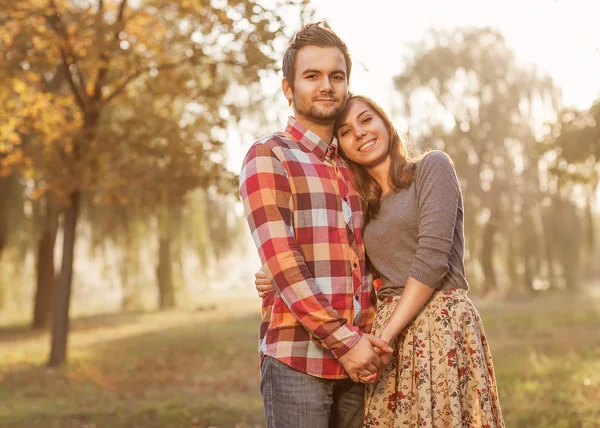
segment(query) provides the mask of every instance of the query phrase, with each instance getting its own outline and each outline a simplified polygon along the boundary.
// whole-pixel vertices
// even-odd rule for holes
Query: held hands
[[[391,360],[391,356],[393,351],[386,340],[369,334],[364,334],[359,342],[349,351],[338,360],[354,382],[373,383],[377,380],[379,371],[385,367]],[[255,274],[255,287],[260,298],[264,298],[274,289],[263,270],[259,269]]]
[[[369,334],[364,334],[356,345],[355,345],[344,355],[338,359],[340,363],[354,382],[373,383],[377,378],[377,373],[387,365],[390,361],[393,350],[385,340]]]
[[[383,350],[377,347],[373,347],[374,351],[378,354],[381,360],[384,365],[384,367],[388,365],[391,360],[392,353]],[[365,376],[359,375],[359,379],[361,383],[368,384],[372,384],[377,381],[382,370],[378,371],[380,372]],[[388,343],[391,343],[391,340],[387,340],[382,337],[382,339]]]

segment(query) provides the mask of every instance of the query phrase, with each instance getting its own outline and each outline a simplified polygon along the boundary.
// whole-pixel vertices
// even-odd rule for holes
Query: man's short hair
[[[318,22],[314,23],[308,23],[295,34],[284,54],[282,68],[284,77],[288,82],[292,90],[294,89],[295,67],[297,55],[298,51],[303,47],[312,45],[322,47],[335,47],[339,48],[345,57],[346,67],[346,78],[349,83],[350,78],[352,63],[348,49],[345,43],[330,29],[326,27],[324,22]]]

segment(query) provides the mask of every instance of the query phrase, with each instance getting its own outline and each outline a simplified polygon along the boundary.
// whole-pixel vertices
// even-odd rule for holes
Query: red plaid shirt
[[[262,361],[265,355],[275,358],[295,369],[317,377],[339,379],[347,376],[337,359],[357,343],[363,332],[369,332],[375,310],[372,282],[367,273],[362,233],[363,217],[359,197],[351,184],[349,172],[338,157],[336,140],[330,146],[294,119],[290,117],[286,130],[266,137],[253,144],[246,156],[240,176],[240,193],[243,200],[249,225],[265,271],[275,288],[262,302],[262,321],[259,334],[259,349]]]

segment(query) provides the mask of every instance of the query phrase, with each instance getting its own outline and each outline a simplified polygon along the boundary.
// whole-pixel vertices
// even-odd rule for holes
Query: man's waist
[[[348,377],[343,368],[332,352],[324,348],[310,339],[304,340],[294,337],[294,341],[279,340],[275,342],[269,343],[266,337],[266,347],[260,349],[261,362],[265,356],[274,358],[294,369],[303,373],[320,378],[333,379],[343,379]]]

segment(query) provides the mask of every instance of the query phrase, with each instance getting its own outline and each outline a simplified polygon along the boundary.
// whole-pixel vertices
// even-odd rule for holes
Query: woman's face
[[[390,134],[383,119],[375,112],[369,104],[359,99],[351,99],[348,103],[345,110],[342,114],[340,121],[341,125],[338,129],[336,134],[341,148],[349,160],[350,160],[369,169],[377,166],[384,162],[389,156]]]

